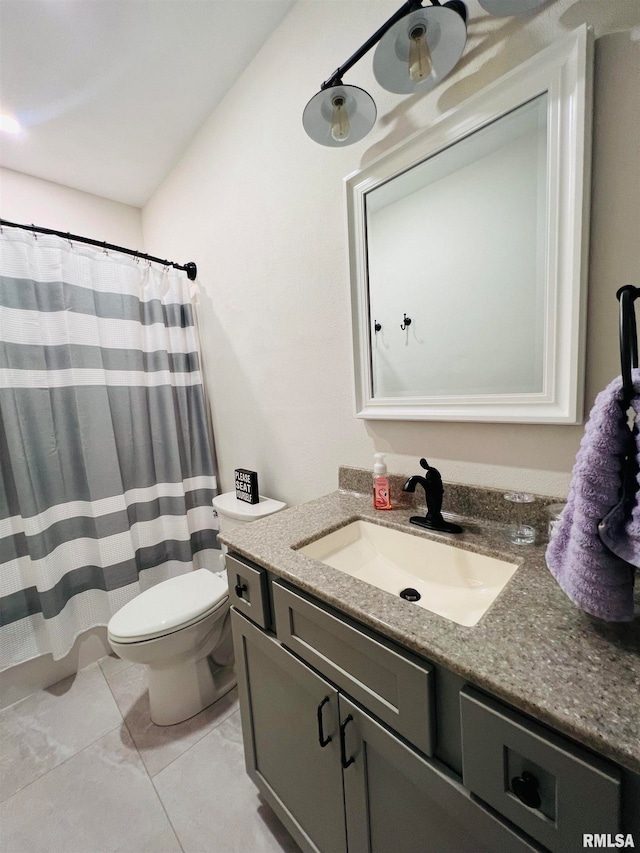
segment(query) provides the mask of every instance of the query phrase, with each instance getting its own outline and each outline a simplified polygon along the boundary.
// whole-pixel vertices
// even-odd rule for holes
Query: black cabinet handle
[[[351,765],[355,760],[354,756],[350,756],[347,760],[346,755],[345,730],[349,722],[353,720],[353,716],[349,714],[342,724],[341,722],[339,729],[340,733],[340,741],[341,763],[343,769],[345,769]]]
[[[329,696],[325,696],[319,705],[317,709],[318,734],[320,747],[325,748],[332,740],[331,734],[325,738],[323,730],[323,723],[322,710],[324,705],[330,701]]]
[[[541,804],[541,799],[539,791],[539,783],[535,776],[528,771],[524,771],[521,776],[514,777],[511,781],[511,785],[513,792],[522,803],[531,808],[538,809]]]
[[[238,598],[242,598],[242,593],[248,591],[248,588],[246,584],[242,583],[237,583],[235,586],[235,592],[238,597]]]

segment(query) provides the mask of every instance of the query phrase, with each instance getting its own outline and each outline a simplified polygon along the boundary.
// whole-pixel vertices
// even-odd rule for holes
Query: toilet
[[[212,505],[218,517],[219,523],[219,531],[223,533],[283,510],[287,505],[286,503],[259,495],[259,503],[251,504],[237,498],[235,492],[228,492],[215,496],[212,500]],[[221,558],[221,566],[224,567],[227,548],[223,544]]]
[[[151,721],[160,726],[173,725],[192,717],[230,691],[236,684],[230,621],[228,585],[222,553],[222,569],[218,572],[202,568],[163,581],[138,595],[114,614],[108,624],[108,638],[113,651],[122,659],[147,665],[147,672]],[[251,505],[236,499],[235,493],[227,493],[213,498],[214,508],[218,514],[221,531],[271,514],[285,507],[285,503],[261,497],[258,504]]]
[[[233,688],[236,684],[230,624],[228,586],[224,572],[215,573],[203,568],[164,581],[138,595],[113,615],[108,624],[108,639],[113,650],[122,659],[147,665],[147,671],[151,720],[158,725],[165,726],[181,722],[198,713]]]

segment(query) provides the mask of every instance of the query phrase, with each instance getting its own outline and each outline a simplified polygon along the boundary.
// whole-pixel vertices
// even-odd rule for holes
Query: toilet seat
[[[133,643],[156,639],[198,622],[223,606],[228,601],[228,584],[225,576],[205,569],[200,569],[164,581],[140,594],[121,608],[110,620],[108,631],[109,638],[118,643]]]

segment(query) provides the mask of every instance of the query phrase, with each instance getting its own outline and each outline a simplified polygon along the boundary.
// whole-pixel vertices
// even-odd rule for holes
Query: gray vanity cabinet
[[[227,567],[234,590],[231,613],[247,772],[305,853],[541,853],[569,853],[583,848],[583,832],[617,838],[616,833],[637,831],[640,776],[625,771],[469,685],[464,680],[414,654],[278,578],[268,578],[266,570],[230,556]]]
[[[433,754],[435,737],[433,715],[434,670],[432,666],[377,640],[301,596],[275,580],[271,586],[277,636],[281,643],[323,674],[344,693],[350,696],[429,757]]]
[[[346,809],[348,848],[351,853],[476,853],[532,853],[536,849],[474,801],[446,768],[423,757],[344,696],[339,695],[340,713],[344,734],[346,762],[353,760],[343,771]]]
[[[535,849],[473,799],[449,770],[418,753],[284,647],[281,643],[232,609],[232,620],[247,772],[305,852],[316,853],[484,853],[532,853]]]
[[[338,691],[237,612],[231,611],[247,773],[298,842],[307,850],[342,853],[347,851],[338,719]]]

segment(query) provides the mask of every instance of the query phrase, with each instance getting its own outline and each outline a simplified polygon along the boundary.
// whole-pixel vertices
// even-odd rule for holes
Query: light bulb
[[[409,35],[410,39],[408,67],[409,65],[409,76],[412,81],[417,83],[425,79],[431,74],[432,68],[432,61],[428,43],[426,36],[426,29],[424,25],[420,24],[412,29]]]
[[[18,121],[8,114],[0,113],[0,131],[10,134],[17,134],[21,132],[22,128]]]
[[[336,95],[332,100],[333,107],[331,125],[331,135],[335,141],[340,142],[344,141],[349,137],[350,131],[350,125],[347,110],[345,106],[345,97],[341,95]]]

